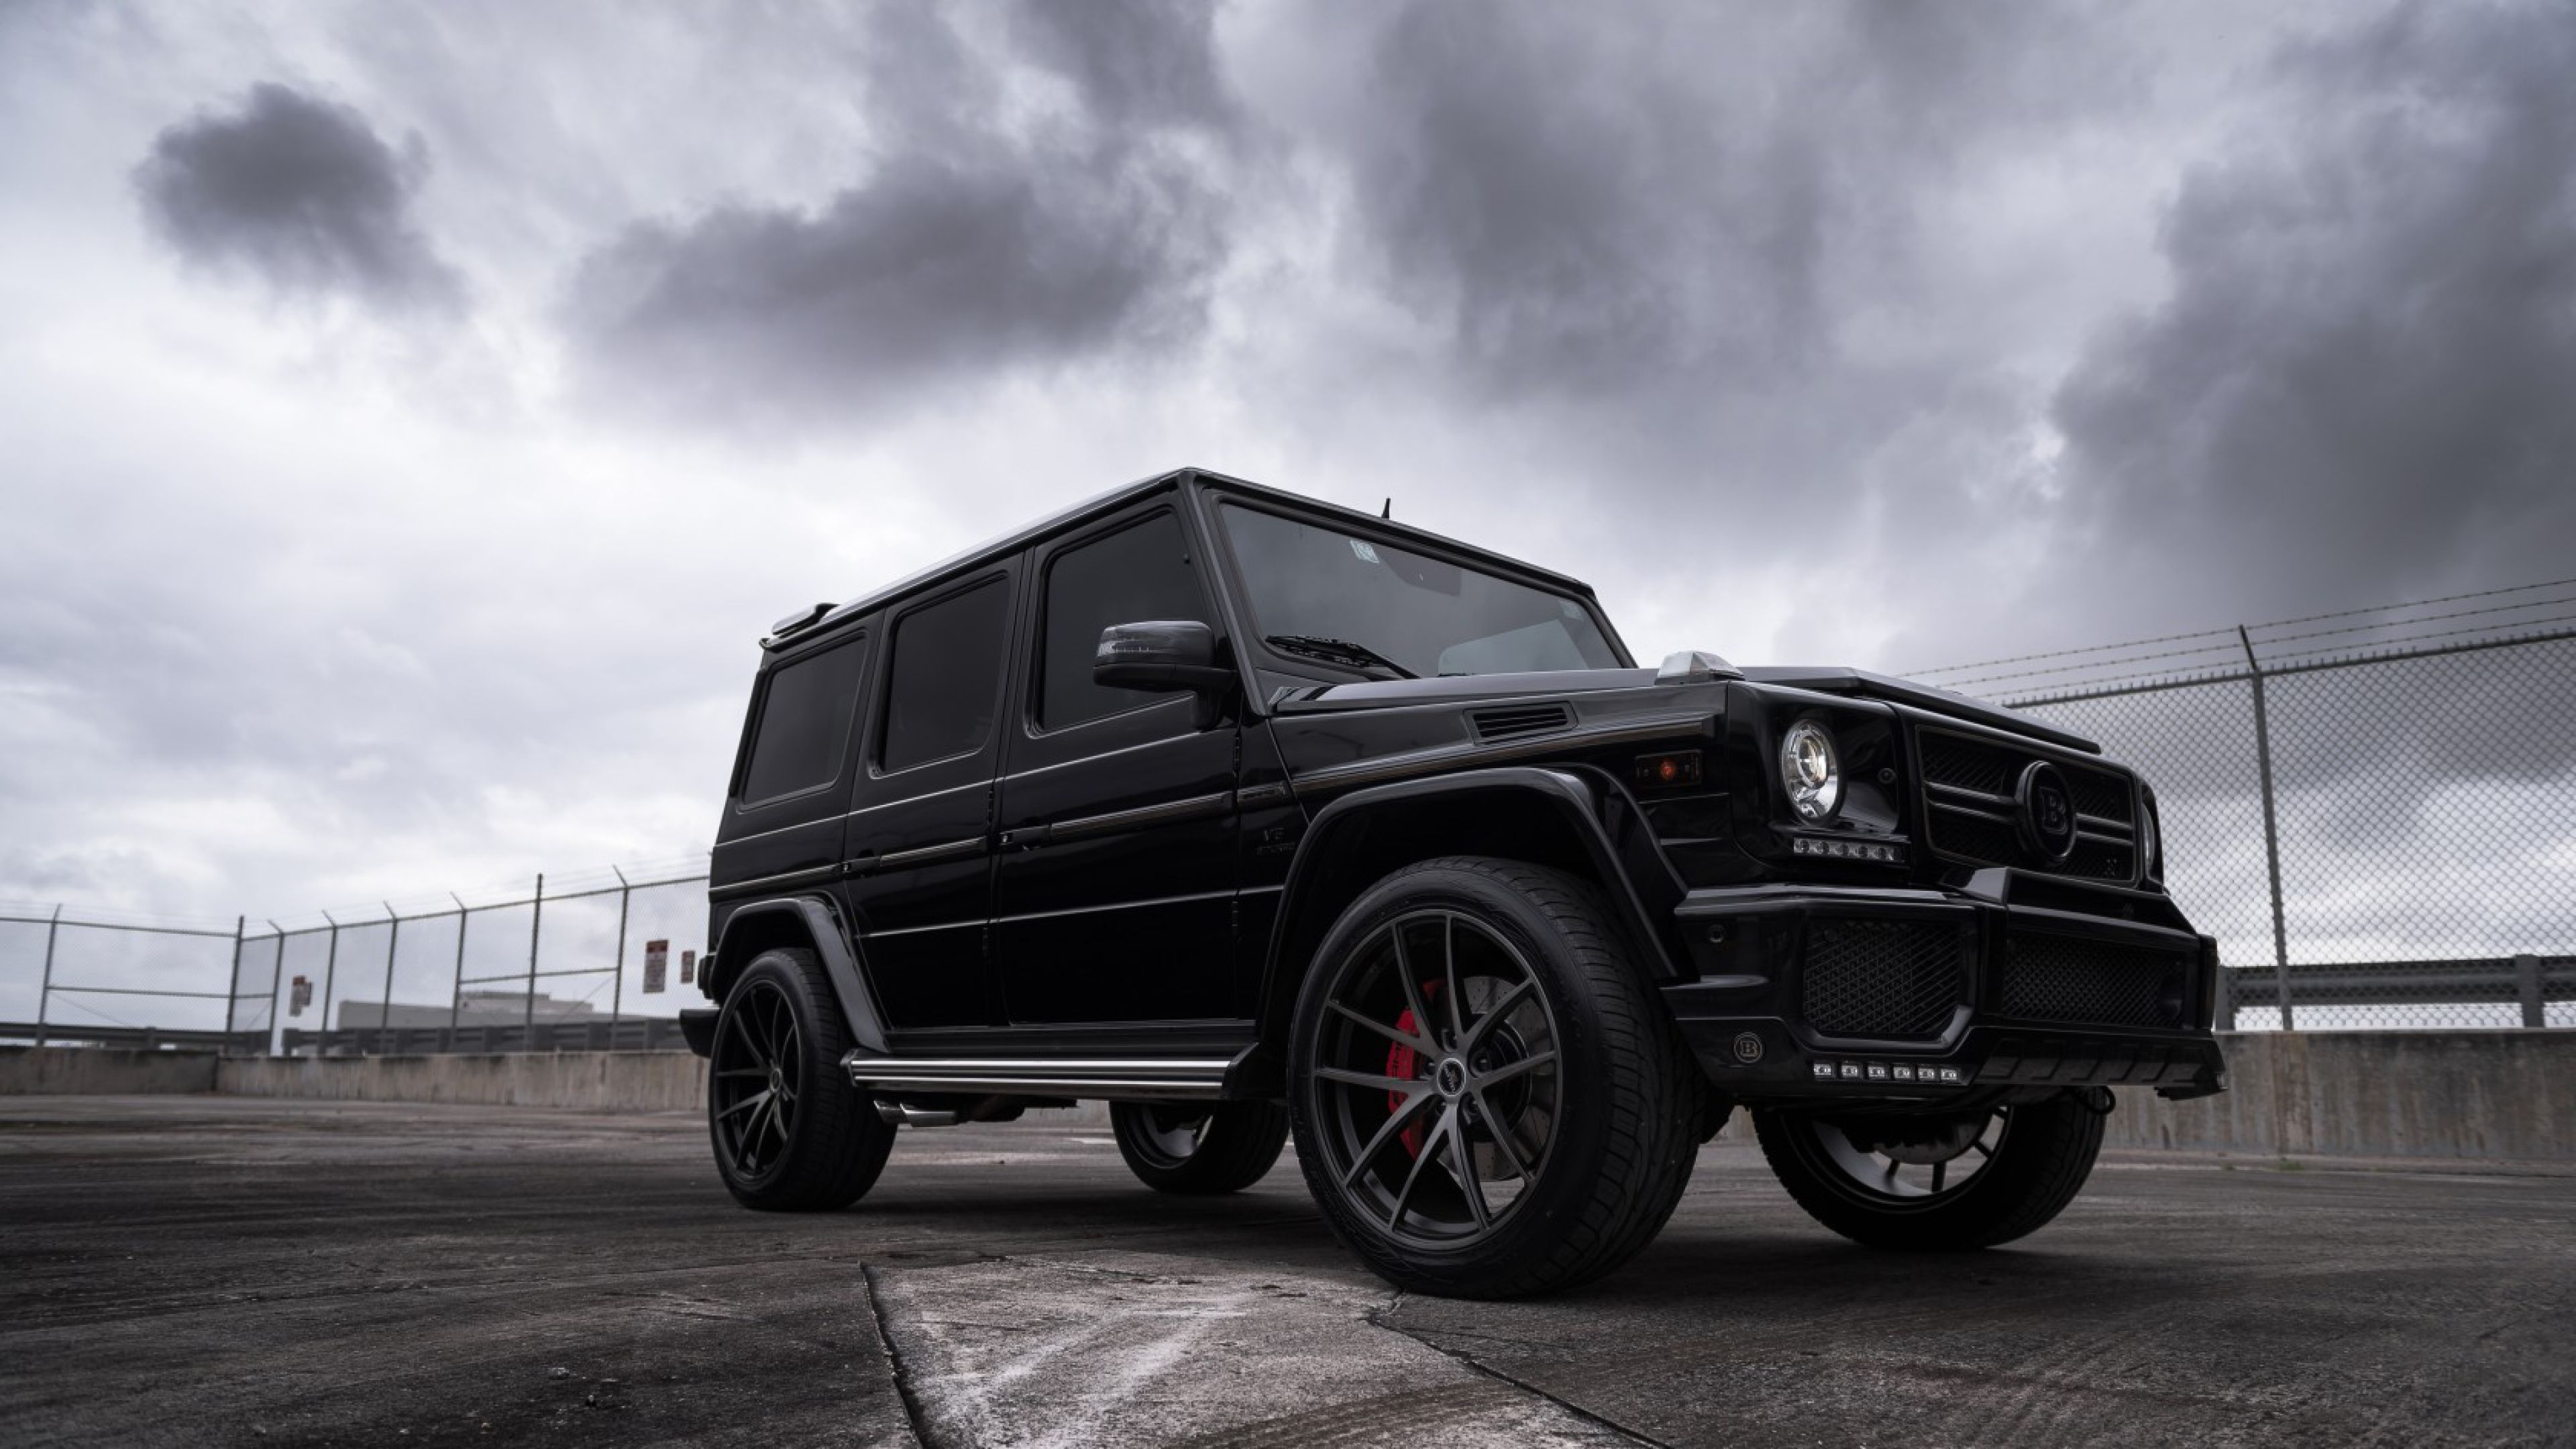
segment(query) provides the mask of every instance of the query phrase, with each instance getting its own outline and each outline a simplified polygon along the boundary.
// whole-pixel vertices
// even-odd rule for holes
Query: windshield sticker
[[[1381,560],[1371,545],[1363,540],[1354,538],[1348,540],[1352,551],[1357,558],[1369,564],[1380,564]]]

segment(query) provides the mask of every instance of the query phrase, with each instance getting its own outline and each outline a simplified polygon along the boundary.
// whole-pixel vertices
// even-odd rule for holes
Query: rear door
[[[983,568],[887,612],[881,674],[861,782],[842,840],[846,895],[869,974],[892,1030],[986,1026],[998,1023],[1001,1011],[986,971],[985,929],[990,905],[994,775],[999,754],[1004,665],[1011,644],[1018,560]]]
[[[842,816],[847,807],[855,761],[857,698],[869,656],[869,639],[863,631],[845,631],[825,642],[783,653],[758,679],[711,868],[711,895],[719,902],[828,890],[841,858]]]
[[[1033,552],[1016,693],[999,796],[1000,853],[996,865],[994,962],[1008,1017],[1015,1025],[1216,1022],[1231,1016],[1236,725],[1200,726],[1193,696],[1103,688],[1090,677],[1098,638],[1111,623],[1195,619],[1223,632],[1191,537],[1168,500],[1131,510]]]

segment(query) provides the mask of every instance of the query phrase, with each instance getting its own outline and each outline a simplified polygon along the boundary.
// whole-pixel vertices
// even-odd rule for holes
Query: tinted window
[[[1579,601],[1395,546],[1282,516],[1229,505],[1220,510],[1260,633],[1290,657],[1330,657],[1334,640],[1359,645],[1417,676],[1615,668],[1620,660],[1588,610]]]
[[[776,668],[768,678],[741,796],[747,802],[763,801],[827,783],[835,777],[847,752],[864,649],[856,639]]]
[[[995,580],[902,617],[893,636],[882,766],[889,771],[974,750],[989,737],[1005,645],[1009,592],[1002,579]]]
[[[1172,696],[1155,692],[1104,687],[1093,681],[1093,665],[1102,630],[1114,624],[1164,620],[1210,621],[1175,515],[1162,512],[1133,526],[1059,554],[1048,567],[1038,698],[1040,727],[1054,730]]]

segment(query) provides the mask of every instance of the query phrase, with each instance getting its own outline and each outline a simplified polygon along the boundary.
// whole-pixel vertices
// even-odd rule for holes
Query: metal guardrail
[[[604,1019],[512,1025],[396,1028],[344,1028],[325,1032],[286,1028],[281,1033],[280,1048],[285,1055],[427,1055],[526,1052],[687,1050],[677,1019],[629,1017],[612,1022]]]
[[[226,1033],[220,1030],[85,1025],[68,1029],[60,1023],[0,1021],[0,1042],[28,1041],[39,1045],[116,1047],[146,1050],[202,1050],[257,1054],[267,1052],[270,1034],[264,1031]]]
[[[676,1051],[688,1049],[677,1019],[628,1018],[611,1024],[608,1020],[538,1023],[533,1030],[521,1025],[334,1030],[329,1032],[286,1029],[277,1045],[283,1054],[333,1056],[474,1054],[582,1051]],[[67,1028],[62,1023],[0,1022],[0,1041],[36,1041],[55,1046],[92,1046],[152,1050],[218,1051],[246,1055],[268,1055],[271,1048],[271,1033],[89,1025]]]
[[[2226,967],[2219,1028],[2233,1028],[2236,1009],[2278,1007],[2286,984],[2290,998],[2306,1007],[2507,1004],[2518,1005],[2522,1027],[2541,1028],[2549,1001],[2576,1001],[2576,956],[2519,956],[2481,959],[2400,961],[2321,965]]]

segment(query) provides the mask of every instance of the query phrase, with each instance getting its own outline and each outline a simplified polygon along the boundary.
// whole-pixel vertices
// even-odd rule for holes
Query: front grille
[[[2024,932],[2010,936],[1997,1009],[2007,1017],[2090,1026],[2174,1027],[2181,1024],[2183,986],[2190,978],[2190,960],[2185,953],[2064,936]]]
[[[2138,872],[2134,793],[2129,774],[2114,768],[2079,764],[2006,744],[1925,728],[1916,734],[1926,789],[1928,844],[1941,855],[1975,864],[2016,866],[2086,879],[2127,885]],[[2022,774],[2034,759],[2048,758],[2065,779],[2078,815],[2078,839],[2068,859],[2051,865],[2023,848],[2016,825],[2020,809],[2016,796]]]
[[[1570,728],[1573,722],[1571,709],[1561,702],[1537,705],[1497,707],[1470,711],[1468,720],[1478,742],[1486,743],[1547,733]]]
[[[1891,1040],[1935,1038],[1947,1027],[1964,991],[1965,932],[1956,924],[1862,920],[1824,920],[1810,928],[1801,988],[1801,1008],[1811,1028],[1823,1035]]]

